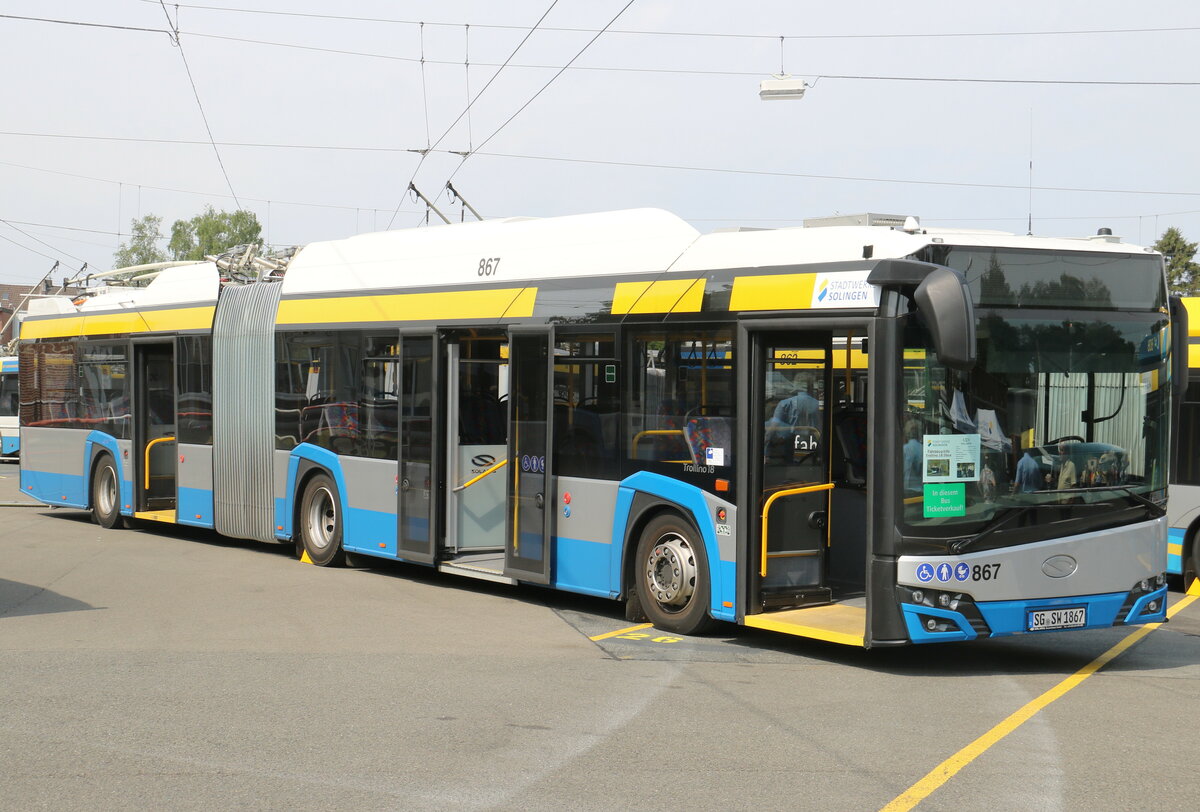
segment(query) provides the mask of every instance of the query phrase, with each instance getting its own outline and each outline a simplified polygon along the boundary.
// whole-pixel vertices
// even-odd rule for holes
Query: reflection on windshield
[[[1164,488],[1169,397],[1165,317],[1157,313],[1107,313],[1100,319],[1042,312],[1030,319],[1028,310],[981,311],[978,315],[979,363],[970,373],[958,373],[940,365],[915,317],[906,334],[904,363],[906,399],[901,455],[905,497],[904,521],[928,532],[937,526],[958,534],[973,530],[962,525],[987,521],[1009,508],[1033,505],[1062,505],[1065,509],[1032,521],[1067,519],[1075,506],[1092,513],[1100,502],[1113,501],[1113,487],[1144,495]]]
[[[1166,305],[1160,256],[1148,253],[1088,252],[1054,252],[1041,250],[984,248],[947,245],[932,245],[923,250],[920,259],[954,268],[964,275],[976,306],[1125,310],[1158,310]]]

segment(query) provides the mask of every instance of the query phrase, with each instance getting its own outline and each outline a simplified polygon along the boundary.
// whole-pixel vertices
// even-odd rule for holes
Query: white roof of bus
[[[482,281],[531,281],[536,279],[661,272],[700,272],[714,269],[763,267],[860,260],[865,245],[872,245],[872,258],[904,257],[939,239],[949,244],[1128,253],[1145,249],[1105,239],[1036,238],[995,232],[925,228],[912,233],[886,227],[818,227],[718,232],[702,235],[679,217],[659,209],[630,210],[539,219],[517,218],[366,234],[336,241],[313,243],[303,248],[290,264],[283,282],[285,294],[470,284]],[[494,274],[485,277],[479,272],[491,260]]]
[[[631,210],[540,219],[516,218],[364,234],[342,240],[308,244],[290,261],[283,283],[283,295],[340,290],[402,288],[584,276],[655,272],[666,270],[700,235],[694,228],[676,216],[658,209]],[[492,267],[491,275],[480,273],[484,267]]]
[[[291,261],[282,282],[284,295],[345,291],[402,289],[487,282],[524,282],[550,278],[621,275],[634,273],[691,272],[861,260],[864,246],[871,246],[873,259],[904,257],[935,241],[954,245],[1126,253],[1148,251],[1110,237],[1081,239],[1034,237],[979,230],[927,229],[908,231],[882,226],[828,226],[718,232],[702,235],[679,217],[657,208],[546,218],[513,218],[363,234],[345,239],[307,244]],[[28,313],[38,315],[216,301],[221,273],[212,262],[200,263],[165,269],[144,288],[113,288],[81,302],[77,309],[66,296],[33,299]]]

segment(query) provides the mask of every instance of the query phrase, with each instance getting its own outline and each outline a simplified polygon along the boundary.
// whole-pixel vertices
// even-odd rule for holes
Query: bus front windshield
[[[1052,522],[1059,534],[1098,528],[1118,521],[1117,512],[1135,510],[1143,517],[1159,515],[1165,496],[1170,401],[1168,319],[1160,312],[1101,311],[986,307],[977,309],[978,365],[962,374],[940,364],[917,314],[910,315],[904,347],[904,413],[900,453],[904,483],[903,521],[911,535],[932,538],[989,539],[983,547],[1038,539]]]

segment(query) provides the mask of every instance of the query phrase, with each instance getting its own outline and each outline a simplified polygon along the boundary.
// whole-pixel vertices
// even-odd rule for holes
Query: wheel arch
[[[320,447],[303,444],[293,449],[289,458],[287,481],[285,493],[285,509],[277,524],[283,526],[283,530],[276,533],[284,540],[299,542],[298,528],[299,514],[303,493],[309,481],[318,474],[324,474],[334,482],[343,515],[343,534],[345,527],[347,496],[344,478],[340,463],[336,454]]]
[[[702,537],[689,510],[678,504],[643,492],[635,492],[622,544],[620,598],[626,598],[631,585],[635,583],[636,549],[642,534],[651,521],[663,514],[676,514],[697,532],[698,537]]]
[[[91,510],[94,506],[92,502],[93,481],[98,467],[103,457],[107,456],[111,458],[116,471],[118,487],[118,513],[125,516],[132,515],[132,483],[127,483],[123,475],[122,458],[118,442],[114,437],[103,432],[91,431],[85,440],[84,461],[84,479],[83,488],[85,508]]]
[[[735,585],[721,577],[722,563],[714,526],[703,492],[699,488],[661,475],[643,471],[628,477],[620,486],[614,534],[624,525],[624,533],[613,542],[621,544],[620,597],[627,598],[630,585],[635,583],[633,567],[640,534],[647,524],[663,512],[672,512],[681,516],[697,534],[703,544],[708,569],[709,589],[708,616],[721,620],[734,621],[735,594],[725,594],[736,591]]]

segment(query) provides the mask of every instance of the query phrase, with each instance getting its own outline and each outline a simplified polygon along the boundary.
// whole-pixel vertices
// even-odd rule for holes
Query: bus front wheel
[[[120,518],[119,480],[115,463],[109,455],[103,455],[97,465],[92,476],[91,511],[92,517],[96,524],[106,529],[111,529],[115,527]]]
[[[638,596],[643,610],[652,624],[659,629],[682,634],[697,634],[709,628],[712,623],[708,610],[710,590],[709,571],[703,544],[690,524],[675,514],[664,514],[652,519],[641,535],[636,556],[636,579]]]
[[[299,526],[302,544],[310,560],[318,566],[339,566],[343,563],[341,507],[335,483],[326,474],[317,474],[306,485],[301,503]]]

